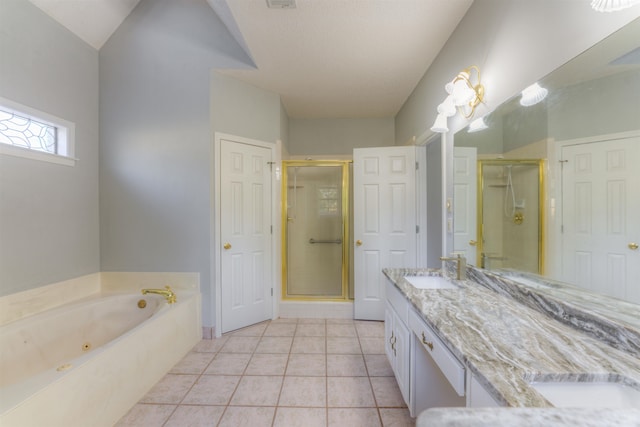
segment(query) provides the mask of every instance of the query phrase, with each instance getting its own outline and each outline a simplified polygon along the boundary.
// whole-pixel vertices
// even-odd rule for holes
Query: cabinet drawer
[[[437,337],[433,331],[419,315],[414,310],[410,310],[409,315],[409,326],[417,338],[417,342],[421,344],[432,358],[449,382],[455,391],[460,396],[464,396],[465,392],[465,369],[461,362],[449,351],[441,340]]]
[[[402,322],[406,325],[408,324],[408,319],[409,303],[399,290],[392,283],[387,280],[386,285],[386,297],[388,301],[391,305]]]

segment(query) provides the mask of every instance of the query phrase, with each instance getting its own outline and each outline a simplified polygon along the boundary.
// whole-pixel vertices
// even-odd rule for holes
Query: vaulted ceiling
[[[243,70],[222,70],[225,74],[254,85],[280,94],[288,115],[293,118],[334,118],[391,117],[396,114],[430,65],[474,0],[295,0],[295,8],[268,8],[266,0],[207,0],[226,26],[254,60],[257,69]],[[99,49],[141,0],[29,0],[95,48]]]

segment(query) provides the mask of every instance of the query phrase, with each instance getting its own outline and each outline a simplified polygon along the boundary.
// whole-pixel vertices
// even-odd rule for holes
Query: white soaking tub
[[[112,426],[134,404],[176,363],[200,340],[200,294],[189,290],[176,290],[177,302],[169,305],[163,296],[150,294],[99,294],[0,326],[0,423],[3,427],[50,426]]]

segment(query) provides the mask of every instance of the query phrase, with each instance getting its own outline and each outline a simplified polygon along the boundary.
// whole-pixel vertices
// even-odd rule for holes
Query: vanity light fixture
[[[595,11],[600,12],[613,12],[623,10],[638,4],[640,4],[640,0],[591,0],[591,6]]]
[[[470,133],[477,132],[483,130],[488,129],[488,125],[487,125],[484,120],[484,116],[471,122],[468,127],[467,132]]]
[[[444,102],[439,105],[437,109],[438,113],[435,123],[430,129],[435,132],[443,133],[448,131],[447,122],[448,117],[454,116],[459,111],[466,118],[472,117],[476,108],[484,99],[484,87],[481,83],[480,78],[480,71],[478,67],[474,65],[459,72],[454,79],[445,85],[445,90],[448,95]]]
[[[534,83],[534,84],[526,88],[522,92],[522,96],[519,103],[523,106],[531,106],[536,104],[544,100],[548,93],[548,91],[546,88],[542,88],[538,83]]]

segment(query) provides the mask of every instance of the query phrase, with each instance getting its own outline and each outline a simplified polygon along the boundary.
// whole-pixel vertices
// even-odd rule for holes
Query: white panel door
[[[385,278],[381,271],[384,268],[416,267],[416,236],[415,147],[390,147],[355,149],[353,170],[354,180],[354,313],[355,319],[384,320],[385,296]]]
[[[638,215],[640,204],[640,137],[564,146],[562,150],[562,256],[563,280],[594,291],[640,303],[640,249],[634,249],[633,243],[640,244],[640,223]]]
[[[454,182],[454,201],[453,205],[454,219],[454,253],[460,253],[464,255],[468,262],[474,265],[481,265],[477,259],[476,243],[477,235],[477,147],[454,147],[454,162],[453,166]]]
[[[223,333],[270,319],[272,315],[271,196],[270,160],[271,149],[233,141],[222,140],[220,148],[221,156],[220,192],[221,196],[220,240],[221,244],[221,329]]]

